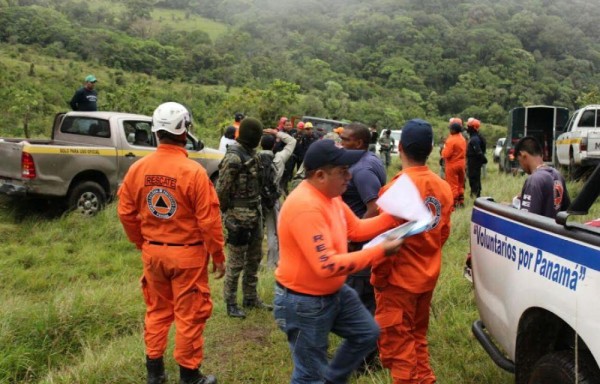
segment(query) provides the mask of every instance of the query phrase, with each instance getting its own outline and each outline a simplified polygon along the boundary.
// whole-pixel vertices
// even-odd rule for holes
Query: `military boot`
[[[231,317],[240,318],[245,318],[246,316],[245,312],[240,309],[237,304],[227,304],[227,315]]]
[[[154,359],[152,359],[146,356],[146,366],[148,375],[147,378],[147,384],[162,384],[166,383],[166,376],[163,359],[162,357]]]
[[[271,311],[273,310],[273,306],[265,303],[260,300],[261,299],[256,299],[248,300],[244,299],[242,304],[244,308],[253,309],[259,309]]]
[[[203,375],[199,369],[190,369],[180,366],[180,384],[217,384],[217,379],[212,375]]]

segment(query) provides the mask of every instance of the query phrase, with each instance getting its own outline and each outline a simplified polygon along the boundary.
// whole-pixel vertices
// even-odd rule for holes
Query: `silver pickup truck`
[[[110,198],[114,196],[128,169],[134,162],[155,150],[158,143],[156,136],[151,131],[151,117],[142,115],[112,112],[69,112],[55,115],[51,140],[0,138],[0,193],[15,196],[26,196],[63,199],[69,208],[91,215],[99,211]],[[189,158],[197,161],[204,166],[211,180],[216,181],[219,163],[224,154],[217,150],[204,147],[201,141],[188,134],[187,148]]]

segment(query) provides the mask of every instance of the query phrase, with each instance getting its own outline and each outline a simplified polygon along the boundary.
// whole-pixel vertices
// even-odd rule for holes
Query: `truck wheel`
[[[85,215],[92,216],[99,212],[104,206],[106,202],[106,194],[103,188],[98,183],[91,181],[85,181],[74,186],[71,191],[68,198],[68,206],[70,210],[77,211]]]
[[[579,363],[576,368],[574,351],[560,351],[548,354],[539,359],[533,368],[528,384],[546,384],[550,383],[557,384],[571,384],[575,383],[582,384],[599,384],[598,369],[593,359],[588,352],[582,351],[579,352]]]

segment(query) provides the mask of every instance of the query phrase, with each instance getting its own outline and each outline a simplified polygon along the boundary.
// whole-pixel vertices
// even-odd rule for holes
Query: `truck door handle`
[[[126,154],[125,153],[125,157],[129,158],[134,157],[136,157],[134,153],[130,152]]]

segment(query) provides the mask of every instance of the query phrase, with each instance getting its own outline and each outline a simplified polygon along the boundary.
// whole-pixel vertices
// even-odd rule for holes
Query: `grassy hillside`
[[[140,383],[145,376],[142,333],[144,306],[138,282],[141,272],[140,254],[125,238],[117,217],[114,203],[94,219],[73,215],[57,216],[52,205],[21,204],[2,198],[0,202],[0,233],[3,255],[0,259],[0,368],[0,383],[70,384],[75,383]],[[442,274],[434,296],[429,340],[433,366],[441,383],[509,384],[513,378],[496,367],[471,335],[470,325],[478,317],[470,284],[462,277],[464,261],[468,250],[468,232],[471,200],[465,208],[453,213],[451,237],[445,247]],[[277,329],[271,313],[253,312],[243,321],[227,317],[222,297],[222,281],[211,280],[215,312],[207,324],[204,371],[216,374],[220,382],[230,384],[262,383],[267,384],[288,382],[292,365],[284,335]],[[524,178],[498,174],[491,162],[482,190],[499,201],[509,201],[521,188]],[[273,300],[273,271],[263,269],[260,273],[259,293],[267,301]],[[354,384],[391,383],[387,372],[381,371],[351,380]],[[172,341],[166,358],[171,384],[176,382],[176,364],[172,360]],[[437,154],[428,163],[437,170]],[[580,188],[580,184],[569,184],[572,193]],[[390,166],[389,176],[395,172]],[[339,342],[332,336],[332,344]]]
[[[195,132],[211,146],[217,145],[222,128],[230,124],[233,114],[238,110],[226,103],[228,96],[224,91],[224,87],[192,84],[179,81],[167,81],[143,74],[117,70],[93,63],[79,61],[67,58],[55,58],[45,55],[31,47],[0,44],[0,75],[3,85],[0,91],[0,108],[3,112],[3,118],[0,124],[0,136],[23,137],[23,118],[29,115],[29,130],[33,137],[50,137],[53,118],[56,113],[70,110],[69,101],[77,88],[81,86],[83,79],[88,73],[92,73],[98,78],[97,89],[99,95],[98,110],[105,110],[138,113],[149,115],[163,101],[177,101],[185,104],[191,108],[196,123]]]
[[[214,41],[225,33],[228,27],[225,24],[201,17],[195,14],[187,13],[181,10],[170,10],[157,8],[152,11],[152,20],[160,22],[161,25],[172,28],[176,30],[191,31],[195,31],[199,30],[208,34],[212,41]]]

